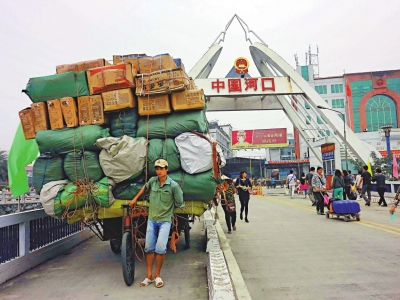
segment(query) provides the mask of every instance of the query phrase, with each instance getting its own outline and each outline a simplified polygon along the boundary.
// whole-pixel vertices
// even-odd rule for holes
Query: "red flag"
[[[348,83],[346,83],[346,95],[347,97],[351,97],[352,96],[352,92],[350,87]]]

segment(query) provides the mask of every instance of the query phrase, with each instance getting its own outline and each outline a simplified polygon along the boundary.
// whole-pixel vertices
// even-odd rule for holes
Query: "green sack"
[[[97,125],[88,125],[75,128],[67,128],[56,130],[41,130],[36,133],[36,140],[41,154],[49,153],[56,154],[65,154],[71,151],[78,150],[82,150],[82,146],[86,150],[100,152],[101,149],[96,146],[95,143],[97,139],[109,136],[109,128],[104,128]]]
[[[74,183],[71,182],[62,188],[61,188],[55,200],[62,205],[62,210],[68,210],[68,211],[83,207],[87,204],[90,205],[92,200],[90,193],[90,189],[85,186],[81,186],[77,187]]]
[[[113,191],[113,196],[114,194],[115,199],[124,200],[132,200],[139,192],[144,185],[144,183],[137,183],[129,181],[125,181],[116,185],[116,186]]]
[[[62,180],[67,178],[63,166],[63,157],[59,156],[53,156],[55,157],[47,156],[41,156],[35,160],[33,168],[33,185],[37,193],[40,194],[43,185],[52,181],[57,181]]]
[[[112,205],[115,201],[115,199],[112,193],[112,191],[115,186],[115,182],[112,180],[106,177],[105,177],[96,183],[92,194],[93,198],[97,205],[104,207],[108,207]]]
[[[63,218],[66,207],[61,204],[61,191],[63,191],[65,186],[68,184],[68,180],[60,180],[58,181],[52,181],[46,184],[42,187],[42,191],[40,195],[40,201],[45,212],[48,215],[58,219],[62,219]]]
[[[149,122],[147,122],[147,117],[141,117],[138,123],[138,127],[137,136],[147,138],[147,131],[148,133],[148,139],[160,138],[163,139],[166,137],[174,138],[180,134],[186,132],[194,131],[202,133],[208,133],[208,122],[206,118],[204,110],[194,110],[192,111],[173,112],[168,114],[153,116],[149,116]],[[148,131],[147,128],[147,123],[148,125]]]
[[[168,172],[174,172],[180,170],[180,157],[179,152],[173,139],[168,139],[164,140],[160,139],[152,139],[148,141],[148,157],[147,161],[148,175],[151,176],[155,176],[156,174],[154,166],[155,161],[160,158],[167,160],[168,164]]]
[[[116,137],[121,137],[125,135],[135,138],[137,131],[137,125],[139,117],[136,107],[132,109],[127,109],[115,112],[109,114],[110,126],[110,132],[111,136]]]
[[[78,73],[73,72],[69,72],[47,76],[32,78],[30,78],[28,83],[26,89],[21,91],[26,93],[34,103],[57,99],[65,97],[71,97],[88,96],[89,92],[86,77],[86,73],[87,72],[83,71]]]
[[[105,176],[100,165],[99,159],[99,155],[97,152],[87,151],[77,151],[75,152],[71,152],[67,154],[64,160],[64,170],[66,175],[70,181],[74,182],[77,180],[82,180],[86,178],[92,181],[98,181]]]
[[[213,171],[212,170],[201,173],[192,175],[184,172],[185,171],[175,172],[168,175],[180,185],[183,191],[183,195],[185,202],[190,201],[199,201],[208,202],[213,199],[217,186],[215,178],[213,176]]]

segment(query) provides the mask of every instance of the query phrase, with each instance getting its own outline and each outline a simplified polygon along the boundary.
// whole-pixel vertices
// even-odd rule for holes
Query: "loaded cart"
[[[360,221],[360,211],[361,211],[359,203],[355,201],[351,200],[330,199],[330,201],[328,205],[328,210],[326,213],[326,218],[334,217],[338,218],[343,217],[344,221],[347,222],[353,219]]]

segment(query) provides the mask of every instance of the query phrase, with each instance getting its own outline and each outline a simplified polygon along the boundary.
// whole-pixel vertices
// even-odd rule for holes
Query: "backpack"
[[[349,197],[350,195],[349,199],[352,200],[356,200],[357,198],[357,193],[353,191],[351,191]]]

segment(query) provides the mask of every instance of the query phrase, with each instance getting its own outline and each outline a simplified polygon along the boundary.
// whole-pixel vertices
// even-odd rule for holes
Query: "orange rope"
[[[176,215],[175,214],[173,219],[172,226],[173,228],[175,225],[175,231],[172,232],[170,244],[170,249],[174,251],[176,254],[177,250],[176,245],[180,240],[180,236],[178,232],[178,219]]]

